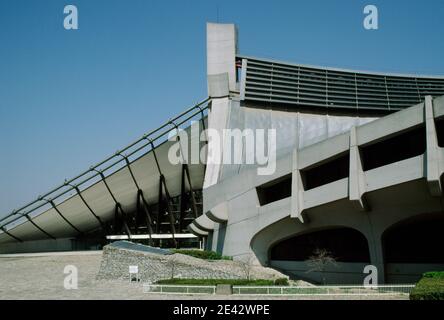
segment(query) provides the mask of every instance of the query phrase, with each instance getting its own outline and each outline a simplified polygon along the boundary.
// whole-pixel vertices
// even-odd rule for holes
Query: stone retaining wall
[[[163,255],[118,248],[111,246],[104,246],[101,266],[97,278],[99,280],[111,280],[124,279],[129,280],[129,265],[138,266],[140,279],[144,282],[154,282],[161,279],[167,279],[171,278],[173,273],[175,278],[219,279],[245,279],[247,274],[246,269],[250,269],[250,277],[253,279],[267,279],[288,278],[287,276],[273,269],[256,266],[246,267],[245,263],[227,260],[217,260],[209,261],[177,253],[170,255]]]

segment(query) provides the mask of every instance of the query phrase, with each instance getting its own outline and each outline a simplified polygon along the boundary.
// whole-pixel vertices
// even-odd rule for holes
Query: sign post
[[[134,278],[134,281],[139,282],[140,280],[139,275],[138,266],[129,266],[129,281],[132,282]],[[135,275],[134,277],[132,276]]]

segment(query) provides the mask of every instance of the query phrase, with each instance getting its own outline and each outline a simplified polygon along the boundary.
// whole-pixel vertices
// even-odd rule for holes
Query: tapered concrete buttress
[[[441,175],[443,172],[441,167],[440,167],[442,151],[438,144],[437,132],[436,130],[434,112],[432,96],[425,96],[425,111],[426,141],[427,145],[426,158],[426,172],[427,180],[429,188],[431,195],[437,197],[442,196]]]

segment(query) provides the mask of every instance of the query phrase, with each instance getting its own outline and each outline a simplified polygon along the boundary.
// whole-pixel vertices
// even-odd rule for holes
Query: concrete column
[[[438,143],[436,128],[434,118],[433,101],[431,96],[426,96],[424,109],[425,115],[426,139],[427,148],[426,155],[426,174],[429,190],[432,196],[440,197],[442,194],[442,189],[440,177],[442,172],[440,166],[440,149]]]
[[[220,224],[216,223],[213,231],[212,232],[211,250],[216,252],[218,247],[219,229],[219,225]]]
[[[350,131],[350,142],[349,155],[350,159],[349,164],[349,200],[358,204],[359,208],[366,211],[368,207],[363,196],[366,190],[365,177],[362,165],[357,138],[357,130],[355,126],[353,126]]]
[[[205,244],[204,250],[211,251],[212,249],[213,233],[214,232],[209,232],[207,237],[203,239],[206,239]]]
[[[386,279],[384,258],[383,249],[381,238],[381,236],[378,232],[378,234],[373,234],[369,237],[367,237],[369,244],[370,258],[371,264],[377,268],[378,274],[378,284],[384,284]]]
[[[248,65],[247,59],[242,59],[242,64],[241,71],[242,69],[240,83],[239,82],[240,91],[240,100],[244,100],[245,99],[245,95],[246,77],[247,64]]]
[[[298,165],[298,151],[296,147],[293,151],[292,168],[292,176],[291,199],[291,207],[290,218],[298,218],[304,224],[304,218],[303,213],[304,207],[304,203],[303,199],[304,191],[301,174]]]
[[[227,24],[207,23],[207,72],[209,83],[209,90],[211,86],[210,83],[211,77],[225,74],[228,79],[229,89],[231,91],[236,91],[236,65],[235,67],[237,48],[237,34],[235,24]],[[218,81],[218,79],[216,78],[212,80]],[[211,92],[208,93],[211,97]]]
[[[209,140],[207,146],[207,162],[203,187],[204,191],[204,201],[205,203],[205,189],[218,183],[222,167],[224,140],[225,142],[224,130],[228,128],[228,124],[231,105],[231,100],[227,97],[225,98],[213,99],[211,103],[211,109],[208,114],[208,128],[207,137]],[[205,210],[210,210],[206,207],[206,203],[204,206]],[[220,152],[214,152],[218,150]]]

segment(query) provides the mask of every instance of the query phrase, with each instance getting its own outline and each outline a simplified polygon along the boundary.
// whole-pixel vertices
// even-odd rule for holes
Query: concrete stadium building
[[[207,56],[208,98],[96,165],[1,219],[0,250],[6,252],[85,249],[117,239],[127,239],[165,246],[195,246],[199,242],[207,248],[238,259],[253,258],[256,263],[276,268],[296,277],[316,281],[325,277],[329,283],[362,283],[365,265],[377,266],[379,283],[412,282],[424,271],[442,270],[444,266],[443,236],[444,222],[442,179],[444,168],[444,77],[389,74],[310,66],[245,56],[238,53],[237,32],[235,25],[208,23],[207,28]],[[259,175],[258,170],[264,164],[192,163],[171,164],[167,152],[177,143],[190,153],[195,144],[204,150],[207,143],[199,138],[207,128],[219,132],[227,143],[226,129],[274,129],[276,134],[275,156],[273,174]],[[307,260],[317,248],[331,251],[337,262],[322,272],[308,272]],[[221,153],[241,152],[244,160],[250,153],[245,136],[240,145],[231,145]],[[192,138],[186,141],[166,138],[181,128]],[[192,120],[199,124],[197,132],[189,126]]]

